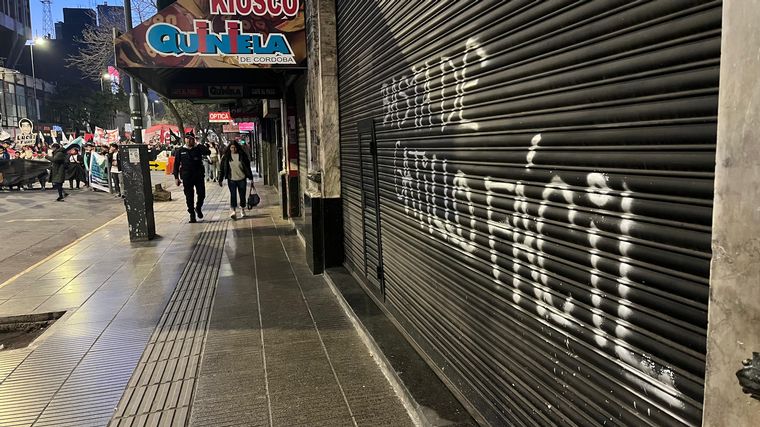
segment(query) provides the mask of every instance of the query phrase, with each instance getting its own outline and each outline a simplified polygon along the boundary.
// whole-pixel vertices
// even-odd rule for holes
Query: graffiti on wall
[[[634,314],[626,300],[633,283],[631,277],[629,230],[636,224],[629,218],[635,202],[627,188],[611,189],[608,175],[601,171],[586,174],[584,186],[570,185],[558,170],[544,183],[505,180],[497,177],[473,177],[451,166],[444,154],[418,148],[398,140],[393,150],[393,186],[396,199],[405,211],[430,237],[447,243],[472,257],[478,257],[490,263],[490,279],[509,292],[514,303],[531,309],[537,315],[575,337],[588,336],[588,328],[593,333],[593,345],[619,364],[635,368],[620,370],[627,380],[638,385],[643,395],[654,396],[673,407],[684,408],[683,397],[676,386],[676,376],[672,369],[626,342],[631,333],[627,321]],[[392,129],[408,127],[438,127],[442,130],[453,124],[476,131],[479,124],[467,118],[465,96],[477,87],[478,79],[469,77],[472,64],[487,60],[487,54],[475,40],[470,40],[459,57],[442,57],[410,69],[411,73],[382,84],[383,126]],[[552,240],[545,232],[547,225],[545,212],[560,205],[564,212],[562,222],[581,235],[581,245],[590,249],[588,255],[591,268],[584,273],[589,300],[580,302],[558,284],[562,276],[545,252],[545,245]],[[590,208],[576,204],[580,194],[596,208],[623,211],[614,234],[618,236],[614,271],[600,269],[598,264],[603,257],[599,243],[605,236],[594,219],[581,221],[579,216]],[[538,133],[525,141],[524,176],[528,176],[540,157],[542,134]],[[600,281],[612,277],[615,282],[615,293],[600,289]],[[474,201],[474,194],[485,193],[485,206]],[[487,244],[478,238],[483,234],[482,222],[487,226]],[[573,355],[571,341],[569,337],[566,342],[566,353]],[[614,316],[605,314],[612,303],[617,308]],[[536,197],[536,185],[540,185],[540,199]],[[485,208],[484,218],[479,208]]]
[[[463,117],[465,94],[478,84],[478,79],[467,76],[473,65],[482,67],[487,64],[486,53],[480,46],[476,39],[468,39],[462,55],[455,57],[444,56],[432,61],[425,62],[423,66],[413,66],[408,74],[382,84],[381,91],[383,106],[383,124],[401,129],[412,124],[416,127],[435,126],[445,127],[452,124],[458,124],[477,131],[477,124]]]

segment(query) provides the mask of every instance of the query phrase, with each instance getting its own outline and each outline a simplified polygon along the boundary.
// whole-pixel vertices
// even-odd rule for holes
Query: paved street
[[[55,191],[49,188],[46,190],[0,192],[0,242],[2,242],[0,253],[0,284],[32,265],[124,212],[124,207],[122,201],[106,193],[83,190],[67,190],[71,195],[63,202],[55,202]]]
[[[94,192],[84,188],[70,190],[66,182],[65,187],[70,196],[63,202],[55,202],[55,191],[49,188],[42,192],[37,185],[33,191],[0,191],[0,240],[2,244],[0,252],[0,284],[22,271],[124,213],[125,209],[122,200],[104,192]],[[173,185],[172,179],[163,172],[152,172],[152,182],[161,184],[169,190]]]

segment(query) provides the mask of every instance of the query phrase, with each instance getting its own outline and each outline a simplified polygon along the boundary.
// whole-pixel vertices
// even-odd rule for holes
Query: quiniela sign
[[[265,32],[247,30],[248,27],[257,28],[240,19],[223,20],[224,27],[222,31],[214,30],[214,23],[219,23],[214,16],[229,15],[241,17],[247,16],[291,19],[299,14],[301,0],[210,0],[209,5],[209,19],[193,19],[191,29],[183,29],[169,22],[158,22],[149,26],[146,35],[147,45],[160,55],[177,57],[192,56],[236,56],[240,64],[296,65],[297,61],[294,51],[288,39],[284,34],[275,31]]]
[[[243,97],[243,86],[228,86],[209,86],[208,91],[209,97],[215,98],[230,97]]]

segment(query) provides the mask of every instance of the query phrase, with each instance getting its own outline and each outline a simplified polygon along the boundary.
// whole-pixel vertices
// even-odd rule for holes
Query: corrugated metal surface
[[[367,211],[362,201],[358,122],[375,119],[386,304],[403,326],[486,423],[524,425],[700,425],[702,407],[721,16],[719,1],[483,1],[475,2],[338,0],[340,122],[346,258],[353,270],[365,273]]]
[[[306,76],[304,75],[295,82],[295,87],[297,115],[296,121],[299,157],[298,159],[299,181],[299,212],[302,219],[305,215],[303,195],[307,189],[308,171],[307,133],[305,96],[306,98]]]

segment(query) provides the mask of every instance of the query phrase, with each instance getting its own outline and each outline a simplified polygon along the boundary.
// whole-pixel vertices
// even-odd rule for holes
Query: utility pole
[[[141,144],[142,140],[143,117],[142,114],[142,92],[137,81],[130,75],[130,94],[129,101],[131,122],[133,129],[133,135],[136,143]],[[131,0],[124,0],[125,25],[126,31],[130,31],[133,27],[131,7]]]

